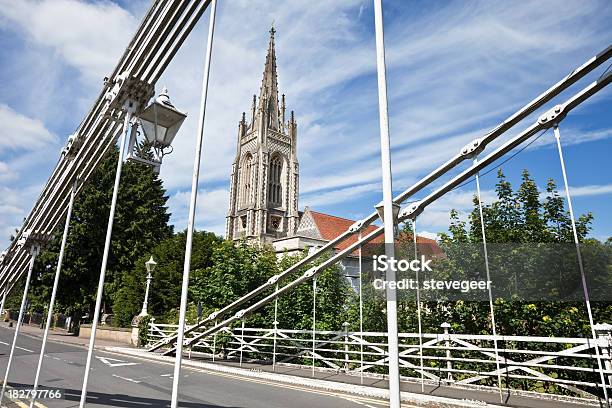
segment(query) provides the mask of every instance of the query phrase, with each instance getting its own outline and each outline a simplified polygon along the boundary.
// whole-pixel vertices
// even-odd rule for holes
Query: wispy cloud
[[[199,190],[196,211],[196,228],[205,229],[223,236],[225,232],[225,218],[229,201],[229,191],[225,189],[217,189],[213,190]],[[180,191],[171,196],[168,203],[173,212],[171,220],[178,231],[187,228],[188,215],[191,191]]]
[[[99,84],[104,76],[109,74],[108,70],[115,64],[121,52],[138,25],[138,19],[120,6],[109,1],[100,1],[91,3],[75,0],[46,0],[42,1],[24,0],[17,2],[9,0],[0,0],[0,27],[18,29],[24,32],[29,41],[40,46],[52,48],[69,65],[77,69],[82,76],[83,82],[91,84]]]
[[[288,108],[297,112],[301,207],[308,204],[325,211],[327,207],[341,208],[345,215],[370,212],[373,202],[362,203],[379,194],[380,168],[375,54],[371,3],[358,0],[342,0],[331,2],[280,2],[238,0],[219,4],[206,122],[197,225],[222,233],[227,207],[228,180],[235,151],[237,124],[242,111],[249,111],[252,94],[259,92],[270,23],[275,20],[280,90],[287,95]],[[430,5],[385,1],[385,21],[392,152],[395,190],[404,188],[450,157],[473,138],[478,137],[585,60],[608,45],[612,37],[609,27],[612,4],[603,0],[584,1],[579,5],[551,0],[510,3],[478,1]],[[129,2],[129,10],[110,1],[50,0],[0,1],[0,29],[14,36],[20,48],[6,46],[2,55],[8,69],[0,70],[5,89],[0,102],[49,131],[47,136],[35,138],[39,142],[72,132],[128,41],[149,2]],[[157,87],[167,84],[174,104],[190,114],[175,141],[174,152],[164,159],[161,175],[171,196],[172,221],[181,229],[185,227],[197,124],[207,22],[204,17],[172,62]],[[25,186],[19,175],[26,173],[31,153],[55,161],[43,145],[27,144],[33,148],[16,156],[2,156],[4,138],[0,140],[0,180],[11,181],[11,189]],[[562,134],[567,145],[607,141],[612,134],[607,123],[592,123],[586,120],[573,122]],[[452,195],[426,211],[419,225],[432,232],[445,227],[451,206],[470,208],[471,194]],[[37,174],[33,165],[28,184],[43,183],[48,173]],[[11,224],[18,224],[20,218],[8,215]],[[23,125],[12,133],[19,136]],[[20,136],[10,142],[19,144]]]
[[[0,121],[3,127],[3,135],[0,139],[0,152],[7,149],[22,150],[36,150],[46,146],[57,141],[57,137],[50,132],[40,120],[30,118],[17,112],[8,106],[0,103]],[[2,168],[0,165],[0,174],[2,174]]]
[[[302,196],[301,201],[302,205],[315,207],[348,202],[365,194],[380,190],[380,183],[371,183],[369,184],[364,184],[330,191],[316,194]]]
[[[4,186],[0,186],[0,233],[4,234],[3,238],[8,243],[9,237],[15,234],[15,230],[21,226],[22,219],[26,216],[29,209],[28,203],[33,203],[40,190],[41,185],[33,185],[25,188],[9,188]]]
[[[570,187],[570,194],[574,197],[595,196],[608,194],[612,194],[612,184],[605,185],[594,185],[578,186]]]

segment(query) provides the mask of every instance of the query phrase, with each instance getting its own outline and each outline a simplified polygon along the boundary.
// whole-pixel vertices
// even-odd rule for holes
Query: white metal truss
[[[371,223],[377,218],[376,211],[369,216],[357,222],[341,235],[279,274],[269,279],[267,283],[259,287],[207,317],[194,327],[185,330],[185,334],[197,329],[209,326],[201,335],[205,336],[240,319],[246,314],[252,313],[294,287],[310,279],[383,233],[384,228],[378,228],[328,259],[318,266],[310,269],[302,276],[294,280],[246,308],[237,310],[237,308],[260,294],[273,288],[276,284],[307,265]],[[573,96],[564,103],[556,106],[537,120],[534,124],[465,170],[418,202],[403,208],[399,215],[399,221],[415,218],[430,204],[506,154],[539,132],[552,126],[551,113],[557,111],[558,120],[612,82],[612,72],[608,72]],[[516,124],[521,116],[533,112],[532,103],[539,106],[567,87],[564,81],[574,77],[572,73],[493,130],[482,137],[465,146],[460,152],[444,164],[403,192],[394,199],[394,203],[399,204],[423,189],[466,159],[472,158],[510,127],[509,123]],[[154,351],[168,346],[176,342],[176,335],[164,339],[150,347],[148,351]],[[608,47],[605,51],[599,54],[607,60],[612,54],[612,47]],[[231,311],[236,314],[211,326],[219,317],[229,314]],[[174,346],[163,352],[167,355],[175,353]]]
[[[418,363],[421,358],[418,333],[399,333],[399,361],[401,369],[414,373],[411,378],[425,377],[428,384],[450,383],[462,386],[481,385],[487,381],[497,381],[499,375],[508,379],[520,379],[552,384],[583,396],[595,396],[588,392],[588,387],[598,387],[593,368],[580,362],[592,362],[595,343],[585,338],[489,335],[478,335],[450,333],[446,329],[443,333],[422,333],[425,365]],[[314,353],[320,368],[356,375],[376,376],[379,368],[388,366],[387,334],[383,332],[316,331],[316,345],[314,352],[311,346],[312,330],[277,329],[277,352],[274,347],[274,328],[243,328],[239,327],[234,329],[222,328],[222,332],[231,335],[224,359],[235,362],[242,351],[245,361],[253,363],[262,362],[275,358],[281,364],[296,364],[307,368]],[[171,336],[178,325],[149,323],[149,334],[152,340]],[[212,335],[198,340],[193,346],[195,352],[210,357],[219,351],[211,346]],[[461,375],[462,379],[449,381],[447,374]],[[566,374],[566,379],[559,376],[553,372],[562,372]],[[594,377],[590,380],[582,377],[587,373]],[[362,352],[366,359],[362,367],[361,361]],[[603,348],[612,347],[601,340]],[[605,375],[612,375],[612,371],[606,368]],[[495,343],[505,344],[503,347],[494,347]],[[199,332],[191,332],[195,339]]]
[[[606,61],[612,56],[612,47],[607,48],[547,90],[491,131],[467,145],[456,155],[393,200],[391,194],[391,177],[384,56],[382,0],[374,0],[379,88],[380,129],[384,195],[384,228],[378,228],[361,238],[364,228],[379,218],[376,211],[351,226],[347,231],[251,292],[211,315],[195,326],[185,328],[185,314],[190,265],[190,235],[193,228],[203,127],[214,24],[215,0],[154,0],[146,15],[112,73],[104,82],[101,92],[74,134],[70,138],[42,192],[18,233],[16,239],[2,255],[0,262],[0,288],[5,296],[27,270],[31,276],[35,253],[29,254],[25,244],[35,236],[49,238],[66,214],[69,201],[80,192],[107,152],[116,142],[118,135],[127,133],[131,114],[137,115],[154,93],[155,84],[210,4],[212,8],[199,129],[200,136],[196,153],[188,235],[178,330],[152,346],[151,351],[170,345],[165,354],[176,353],[171,407],[178,407],[178,385],[183,346],[202,344],[202,339],[212,335],[238,321],[242,321],[239,352],[241,361],[246,347],[244,322],[247,316],[301,284],[310,280],[314,283],[318,274],[358,248],[384,233],[388,243],[393,242],[393,225],[392,208],[399,205],[468,159],[473,158],[504,133]],[[557,125],[570,111],[609,84],[612,79],[612,73],[607,73],[563,104],[550,110],[531,126],[418,202],[408,206],[400,212],[398,221],[413,220],[429,205],[540,131]],[[399,407],[399,364],[414,369],[430,379],[436,377],[423,366],[423,349],[435,345],[433,339],[422,344],[419,332],[419,347],[399,351],[394,293],[387,292],[388,335],[386,344],[389,354],[377,363],[387,362],[389,366],[391,406]],[[280,283],[354,234],[361,235],[357,241],[317,266],[309,269],[299,277],[280,287]],[[316,348],[338,341],[324,342],[316,341],[317,333],[313,323],[311,355],[314,369],[316,361],[325,360]],[[80,406],[85,404],[87,380],[95,336],[96,312],[92,333]],[[98,312],[104,278],[105,260],[103,263],[96,306]],[[112,225],[111,220],[108,231],[104,259],[106,259]],[[408,362],[409,357],[421,358],[420,366]],[[20,312],[21,319],[29,282],[28,278]],[[273,339],[282,338],[275,322]],[[245,307],[248,302],[275,289],[273,292]],[[76,179],[80,182],[75,192],[71,190]],[[5,381],[10,369],[11,351]],[[339,366],[330,360],[325,364]],[[600,363],[600,373],[603,381],[603,370]],[[412,356],[417,349],[420,356]],[[137,107],[131,112],[128,106]],[[525,369],[528,374],[537,375]]]
[[[121,104],[128,97],[146,102],[152,95],[155,84],[199,19],[209,6],[211,0],[156,0],[152,4],[112,73],[104,82],[102,89],[85,117],[69,140],[65,150],[73,149],[74,159],[61,154],[57,164],[15,239],[6,251],[6,255],[0,266],[0,288],[11,288],[20,279],[27,269],[29,254],[18,247],[17,242],[26,230],[30,230],[46,234],[52,234],[63,218],[67,209],[73,180],[78,178],[81,182],[77,191],[77,196],[83,189],[87,181],[106,153],[115,143],[122,130],[124,112]]]

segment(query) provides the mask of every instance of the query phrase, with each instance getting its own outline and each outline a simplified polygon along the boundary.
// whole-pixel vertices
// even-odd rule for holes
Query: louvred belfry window
[[[270,170],[268,188],[268,200],[270,204],[277,206],[281,205],[282,201],[281,173],[282,171],[282,160],[278,157],[274,157],[271,161],[270,166]]]
[[[242,205],[247,205],[251,203],[251,193],[252,171],[252,156],[249,154],[246,158],[243,164],[242,175],[243,179],[242,188]]]

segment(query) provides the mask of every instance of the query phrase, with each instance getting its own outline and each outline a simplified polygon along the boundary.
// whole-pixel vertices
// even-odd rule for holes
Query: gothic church
[[[270,38],[259,98],[254,95],[249,120],[244,112],[238,126],[237,146],[236,157],[232,166],[230,193],[230,204],[226,224],[226,238],[234,240],[243,239],[252,242],[273,244],[274,240],[295,235],[299,221],[298,205],[299,169],[297,157],[297,126],[293,111],[287,121],[285,98],[284,94],[279,105],[276,60],[274,38],[275,31],[273,27],[270,31]]]
[[[272,27],[269,42],[259,97],[253,96],[251,111],[248,120],[244,112],[238,126],[236,157],[232,165],[229,209],[226,221],[226,238],[230,240],[245,240],[253,244],[267,244],[272,246],[278,254],[295,252],[320,247],[346,231],[355,221],[318,212],[306,207],[303,212],[298,212],[299,170],[297,154],[297,125],[293,111],[286,117],[285,95],[282,95],[279,104],[274,31]],[[341,269],[354,287],[358,274],[359,266],[354,256],[349,256],[340,262]],[[339,251],[356,242],[357,237],[353,236],[339,244],[334,250]],[[436,241],[417,236],[418,243],[428,242],[434,245]],[[370,225],[363,233],[371,232],[377,227]],[[372,242],[385,242],[382,235]]]

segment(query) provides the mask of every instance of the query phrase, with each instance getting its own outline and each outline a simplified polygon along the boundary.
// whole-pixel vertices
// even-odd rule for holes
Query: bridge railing
[[[417,333],[399,333],[400,367],[403,379],[424,377],[426,383],[462,386],[495,386],[498,374],[493,340],[497,338],[499,365],[504,388],[587,397],[596,396],[601,390],[594,342],[588,338],[482,335],[450,333],[449,325],[444,324],[438,333],[422,333],[422,352]],[[225,330],[215,336],[203,337],[190,350],[200,352],[212,358],[268,365],[289,364],[326,369],[358,376],[374,377],[387,375],[388,361],[386,333],[351,331],[347,330],[335,331],[315,331],[305,330],[240,327]],[[598,336],[598,346],[604,361],[607,388],[612,389],[612,335],[609,327]],[[150,323],[149,340],[152,344],[176,332],[176,325]],[[420,362],[421,356],[424,362],[422,372]]]

